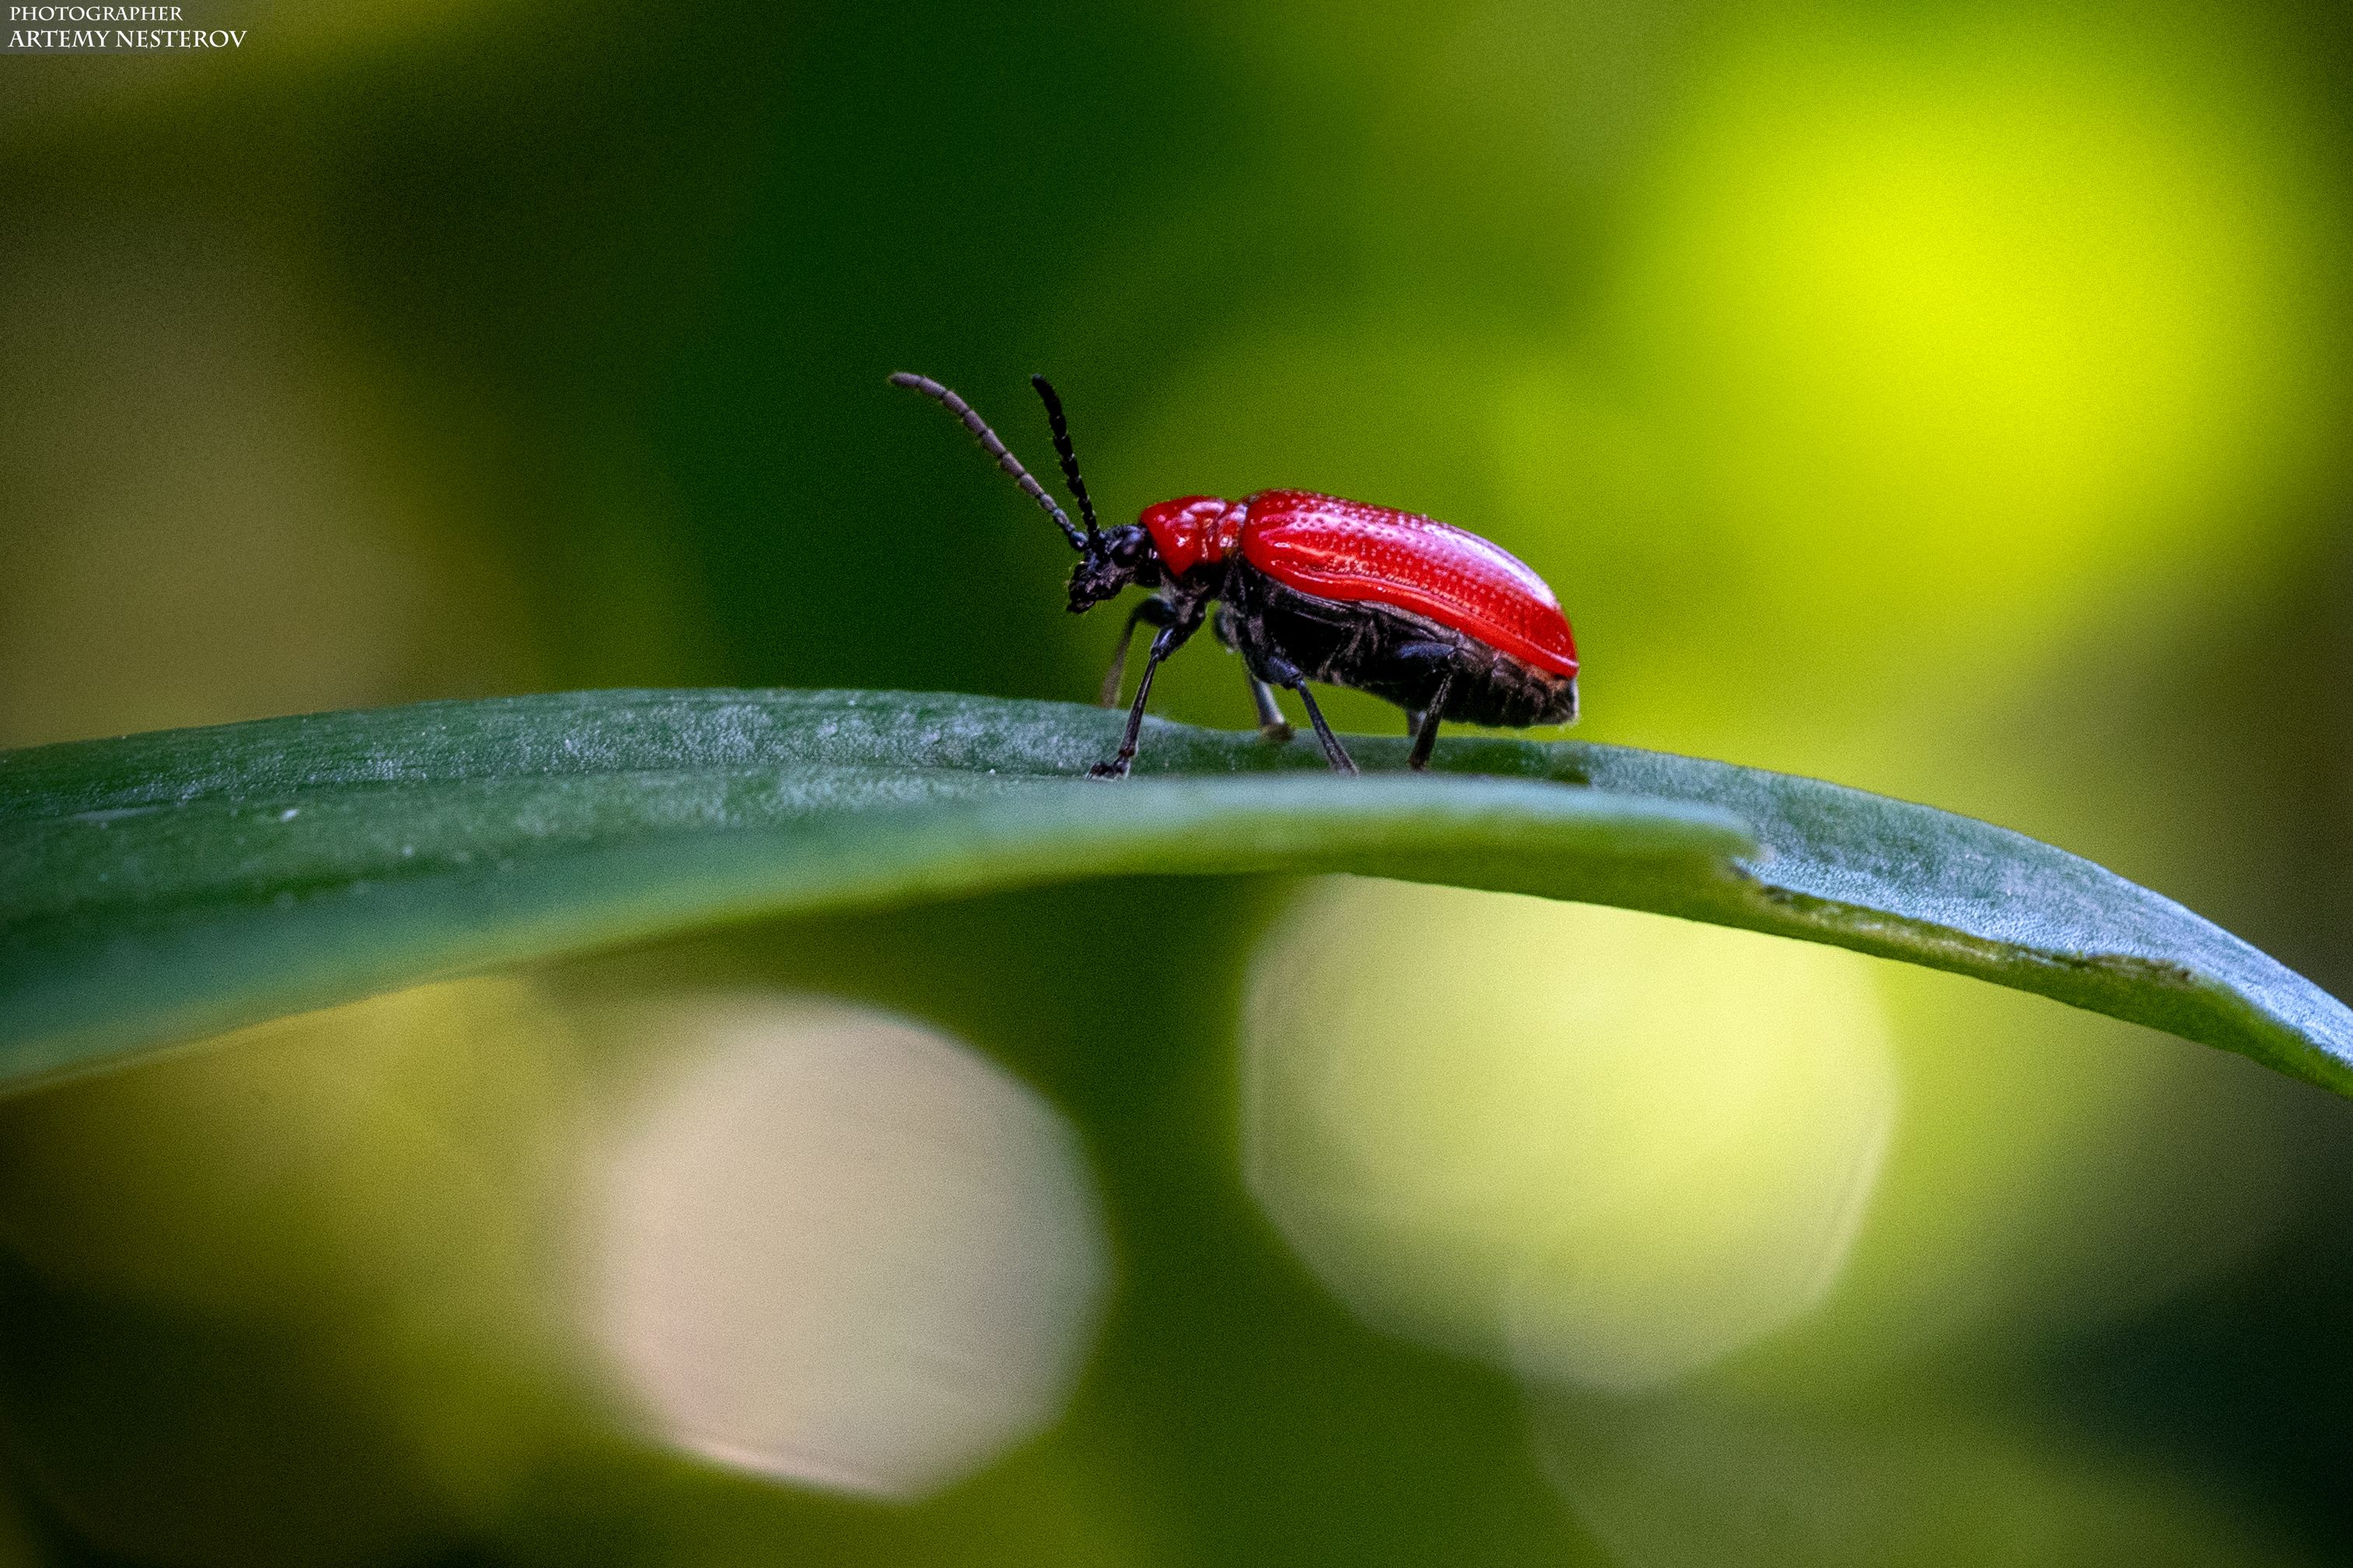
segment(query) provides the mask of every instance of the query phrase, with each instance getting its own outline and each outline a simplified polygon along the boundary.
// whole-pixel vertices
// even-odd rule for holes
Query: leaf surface
[[[0,753],[0,1088],[23,1085],[205,1034],[417,983],[756,916],[887,905],[1102,875],[1350,871],[1606,903],[1813,940],[1974,975],[2229,1048],[2341,1092],[2353,1092],[2353,1011],[2181,906],[2065,852],[1988,824],[1808,779],[1606,745],[1466,738],[1441,744],[1432,773],[1403,773],[1404,739],[1353,738],[1366,777],[1331,776],[1312,744],[1154,722],[1134,779],[1112,785],[1083,775],[1115,743],[1120,716],[1098,709],[947,695],[724,690],[590,692],[322,714]]]

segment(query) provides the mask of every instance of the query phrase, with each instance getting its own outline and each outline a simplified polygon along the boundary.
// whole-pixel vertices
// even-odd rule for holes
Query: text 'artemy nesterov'
[[[142,52],[240,48],[248,37],[246,30],[187,26],[183,5],[132,5],[90,4],[9,5],[8,53]]]

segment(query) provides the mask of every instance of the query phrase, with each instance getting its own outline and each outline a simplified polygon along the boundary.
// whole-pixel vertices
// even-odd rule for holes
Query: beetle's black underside
[[[1538,668],[1459,631],[1390,605],[1324,599],[1285,586],[1236,557],[1223,595],[1229,613],[1218,618],[1217,634],[1244,655],[1254,675],[1278,685],[1287,684],[1266,655],[1284,659],[1312,681],[1365,690],[1414,712],[1426,708],[1450,667],[1454,677],[1440,717],[1448,721],[1509,728],[1570,722],[1577,717],[1576,681]]]

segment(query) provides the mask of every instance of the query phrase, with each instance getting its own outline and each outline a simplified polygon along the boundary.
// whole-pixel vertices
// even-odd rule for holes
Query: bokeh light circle
[[[714,1463],[828,1489],[906,1500],[938,1489],[1055,1419],[1072,1384],[1105,1291],[1108,1250],[1086,1166],[1071,1129],[1037,1095],[954,1038],[883,1013],[781,995],[685,1000],[644,1012],[638,1033],[671,1068],[632,1110],[630,1128],[600,1159],[595,1225],[594,1332],[628,1391],[668,1440]]]
[[[1244,1016],[1246,1149],[1251,1187],[1309,1265],[1359,1314],[1377,1325],[1487,1359],[1544,1382],[1630,1390],[1671,1382],[1787,1323],[1818,1301],[1843,1262],[1876,1175],[1895,1111],[1895,1082],[1870,961],[1836,951],[1644,914],[1458,889],[1335,878],[1307,893],[1261,949]]]

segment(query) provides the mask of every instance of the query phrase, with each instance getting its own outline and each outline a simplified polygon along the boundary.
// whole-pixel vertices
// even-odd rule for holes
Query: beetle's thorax
[[[1248,503],[1189,495],[1145,507],[1139,520],[1170,575],[1181,579],[1200,566],[1220,564],[1236,548],[1247,516]]]
[[[1207,592],[1206,583],[1237,549],[1248,503],[1198,496],[1179,498],[1145,508],[1137,523],[1104,530],[1086,545],[1070,583],[1070,609],[1082,612],[1133,585],[1154,588],[1178,584]]]

